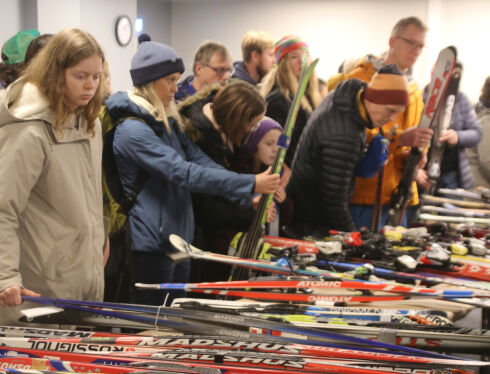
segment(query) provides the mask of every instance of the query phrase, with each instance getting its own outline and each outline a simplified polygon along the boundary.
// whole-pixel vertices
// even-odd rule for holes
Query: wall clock
[[[128,16],[123,15],[118,17],[116,21],[115,27],[115,31],[116,39],[119,45],[124,46],[128,45],[131,40],[133,32],[132,23]]]

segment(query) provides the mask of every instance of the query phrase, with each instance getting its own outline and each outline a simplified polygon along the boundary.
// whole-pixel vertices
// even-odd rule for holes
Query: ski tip
[[[455,46],[448,46],[447,48],[451,50],[455,55],[456,57],[457,55],[457,50]]]
[[[133,285],[137,288],[142,289],[160,289],[165,287],[162,287],[162,284],[150,284],[140,283],[136,283]],[[163,285],[165,285],[164,283]]]

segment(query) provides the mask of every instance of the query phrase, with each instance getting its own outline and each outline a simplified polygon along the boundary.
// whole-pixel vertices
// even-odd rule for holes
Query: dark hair
[[[486,79],[482,88],[481,94],[479,99],[486,107],[490,107],[490,77],[489,75]]]
[[[27,49],[26,52],[24,60],[24,61],[27,66],[30,62],[37,54],[42,48],[44,48],[53,35],[54,34],[43,34],[39,36],[32,40]]]
[[[215,121],[220,128],[235,145],[240,145],[247,130],[246,125],[254,118],[266,111],[267,104],[265,100],[254,86],[244,81],[237,81],[228,85],[217,93],[213,101],[212,109]]]
[[[6,65],[3,61],[0,65],[0,85],[2,89],[7,87],[16,80],[17,80],[24,70],[25,65],[24,62]],[[2,60],[5,61],[7,57],[2,54]]]
[[[2,88],[5,88],[18,79],[32,59],[47,43],[52,36],[52,34],[44,34],[37,37],[31,41],[26,51],[24,61],[19,63],[7,65],[4,63],[0,63],[0,83]],[[2,60],[6,62],[7,57],[2,53]]]

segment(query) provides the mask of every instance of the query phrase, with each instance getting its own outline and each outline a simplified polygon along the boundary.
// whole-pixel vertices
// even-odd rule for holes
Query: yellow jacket
[[[398,145],[398,141],[400,133],[409,128],[418,126],[420,121],[424,106],[422,95],[422,91],[415,81],[411,81],[409,77],[409,104],[406,110],[398,115],[395,121],[386,124],[382,127],[385,137],[397,123],[398,126],[390,144],[388,161],[385,167],[384,182],[384,187],[382,197],[382,204],[390,204],[392,192],[398,186],[403,172],[405,156],[410,149],[409,147],[402,147]],[[356,184],[351,203],[356,204],[374,204],[378,176],[371,178],[356,178]],[[357,78],[366,82],[370,81],[372,77],[382,65],[382,60],[369,55],[359,61],[355,68],[350,72],[343,76],[343,79]],[[411,188],[414,193],[410,205],[414,205],[418,204],[418,196],[416,184],[414,181]],[[367,143],[380,131],[377,129],[367,129]],[[334,78],[329,80],[329,85],[335,85],[335,81],[340,82],[339,75]]]

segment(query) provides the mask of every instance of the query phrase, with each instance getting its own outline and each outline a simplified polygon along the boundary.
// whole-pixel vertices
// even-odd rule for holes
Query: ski
[[[418,218],[422,221],[436,222],[459,223],[472,223],[485,226],[484,227],[490,226],[490,218],[473,217],[461,216],[449,216],[437,215],[425,213],[421,213]]]
[[[433,78],[429,86],[429,96],[423,112],[421,120],[419,124],[419,128],[430,128],[432,127],[443,96],[447,87],[449,81],[456,61],[456,49],[451,46],[444,49],[440,52],[434,69]],[[411,197],[411,189],[422,154],[423,150],[417,147],[413,147],[406,163],[401,180],[397,188],[393,194],[392,201],[389,212],[388,225],[396,226],[400,224],[409,201]]]
[[[154,325],[179,327],[183,323],[175,321],[173,317],[192,321],[194,325],[198,323],[216,324],[237,329],[254,330],[259,329],[264,334],[279,336],[283,339],[298,342],[309,338],[308,344],[324,345],[328,341],[336,341],[361,346],[376,347],[362,349],[385,349],[433,357],[457,359],[455,357],[426,352],[416,349],[363,339],[352,336],[339,335],[314,329],[291,326],[287,324],[231,314],[216,313],[163,307],[157,307],[157,313],[154,312],[155,307],[139,305],[123,304],[74,300],[53,299],[40,297],[22,296],[26,300],[59,307],[108,315],[140,321],[147,321]],[[131,314],[133,312],[152,313],[154,316],[147,316]],[[112,308],[119,312],[104,310]]]
[[[374,307],[350,307],[346,306],[338,307],[323,307],[307,305],[266,302],[236,300],[232,301],[228,300],[185,298],[178,298],[173,300],[172,306],[179,308],[214,311],[221,311],[225,310],[240,313],[245,312],[260,313],[299,314],[337,318],[351,319],[373,321],[391,321],[394,316],[402,316],[408,318],[425,317],[442,318],[449,321],[453,318],[453,313],[445,311],[435,310],[411,309],[386,309]]]
[[[455,216],[465,217],[484,218],[490,218],[490,210],[484,213],[482,212],[477,212],[469,210],[458,208],[450,208],[431,205],[421,205],[421,212],[426,212],[430,214],[444,215]]]
[[[255,280],[251,281],[232,281],[192,283],[170,283],[152,284],[136,283],[135,286],[142,289],[156,289],[160,290],[169,289],[180,289],[193,291],[196,289],[241,289],[245,288],[250,289],[319,289],[323,290],[346,289],[380,291],[416,295],[423,295],[443,297],[490,297],[490,292],[478,292],[466,290],[449,290],[435,289],[383,283],[348,281],[320,281],[304,279],[302,280],[282,280],[260,281]]]
[[[490,190],[486,188],[481,187],[475,191],[470,191],[463,189],[459,188],[457,189],[439,188],[438,191],[440,194],[454,197],[459,198],[463,198],[473,200],[477,200],[477,201],[486,203],[490,202]]]
[[[140,358],[96,355],[85,355],[65,353],[58,354],[64,361],[47,359],[55,352],[20,349],[10,349],[12,353],[16,352],[20,355],[30,355],[21,362],[28,363],[44,363],[47,368],[70,369],[76,372],[101,372],[114,373],[149,372],[160,373],[164,372],[173,373],[263,373],[273,374],[286,373],[292,374],[307,373],[313,373],[374,374],[388,374],[395,368],[388,366],[388,371],[383,370],[383,363],[378,364],[378,369],[365,368],[359,365],[372,365],[372,363],[360,361],[334,360],[302,358],[282,355],[276,357],[272,354],[253,354],[239,351],[231,352],[227,351],[219,352],[201,350],[197,351],[179,350],[172,352],[162,352],[156,353],[149,357]],[[457,373],[468,373],[468,371],[455,369]],[[5,357],[0,360],[9,360],[10,357]],[[4,352],[9,349],[0,348]]]
[[[433,195],[437,185],[437,182],[440,176],[442,160],[446,144],[445,142],[439,142],[439,138],[444,132],[448,130],[450,126],[457,95],[462,72],[462,64],[456,63],[443,99],[438,115],[438,126],[435,126],[430,148],[428,152],[428,160],[425,167],[426,170],[431,183],[428,193]]]
[[[302,63],[302,67],[297,89],[290,107],[284,128],[283,133],[279,139],[278,143],[280,146],[271,168],[271,174],[281,174],[285,156],[300,107],[300,103],[303,97],[310,79],[320,59],[315,59],[311,64],[307,65],[308,56],[304,53]],[[262,228],[265,223],[267,208],[273,199],[273,194],[268,194],[261,197],[258,208],[253,221],[250,227],[241,242],[237,247],[238,257],[253,259],[258,258],[259,242],[263,235]],[[249,270],[242,267],[232,267],[230,278],[232,280],[239,280],[248,279]]]
[[[482,202],[474,201],[461,200],[444,197],[435,196],[424,194],[422,196],[422,202],[429,202],[435,204],[442,204],[447,203],[464,208],[468,208],[481,209],[490,210],[490,204]]]

